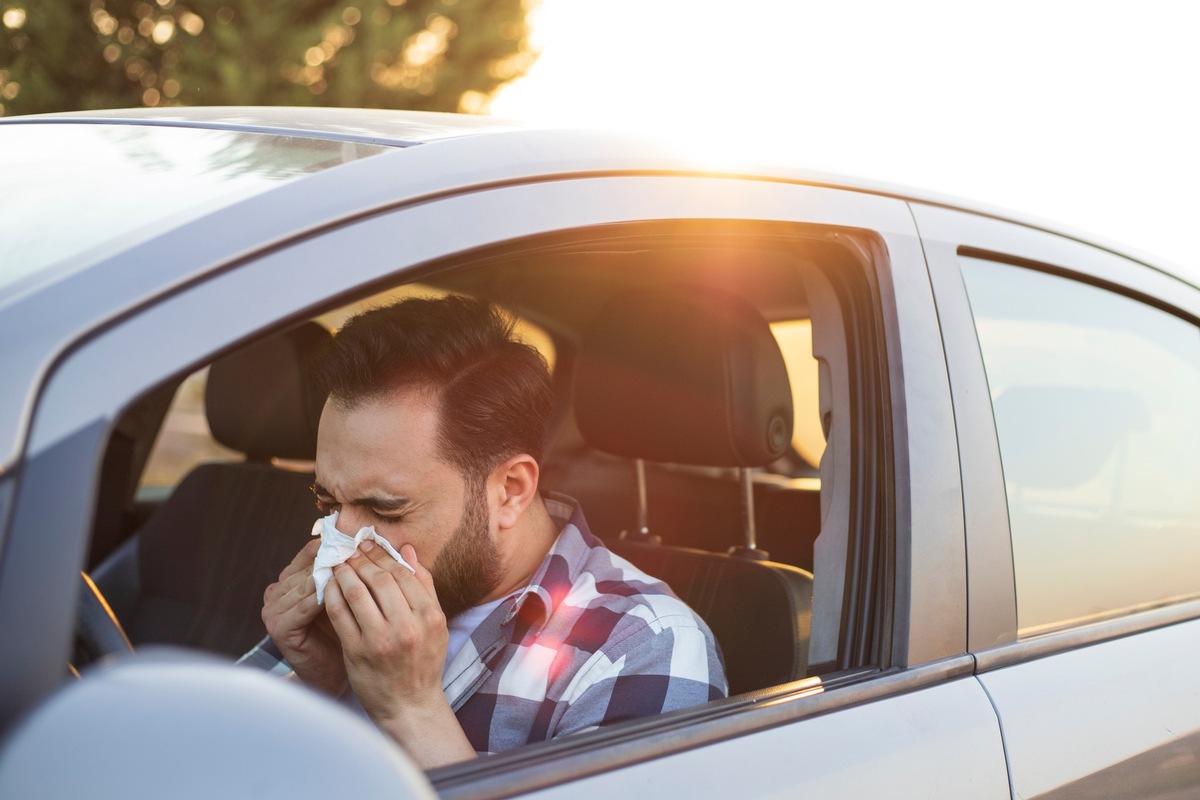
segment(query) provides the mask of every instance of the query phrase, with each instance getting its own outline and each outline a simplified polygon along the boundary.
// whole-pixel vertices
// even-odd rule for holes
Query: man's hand
[[[345,691],[347,680],[340,643],[322,607],[317,604],[313,576],[313,563],[321,541],[315,538],[305,546],[281,573],[277,582],[268,586],[264,594],[262,617],[269,635],[298,676],[306,684],[335,696]]]
[[[334,568],[333,578],[325,589],[327,613],[341,642],[346,672],[357,697],[377,725],[404,746],[417,763],[424,769],[476,756],[442,692],[441,680],[448,642],[447,623],[436,595],[432,575],[418,561],[412,545],[404,545],[399,552],[416,569],[413,574],[368,540],[350,560]]]

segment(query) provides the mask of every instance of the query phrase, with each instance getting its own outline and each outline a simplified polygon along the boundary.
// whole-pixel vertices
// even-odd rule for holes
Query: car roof
[[[403,147],[435,140],[524,127],[519,123],[485,116],[432,112],[314,107],[275,107],[223,106],[120,109],[68,112],[18,117],[0,118],[0,125],[34,123],[144,125],[202,128],[296,136]]]
[[[1141,261],[1178,279],[1197,283],[1195,278],[1124,247],[1022,215],[914,189],[790,167],[765,166],[718,169],[698,159],[681,156],[671,142],[622,132],[540,129],[486,117],[406,111],[317,108],[220,107],[88,111],[0,119],[0,134],[11,125],[131,125],[222,130],[381,145],[390,151],[292,180],[261,194],[212,209],[207,216],[164,228],[151,238],[120,242],[60,266],[50,279],[0,299],[0,337],[18,344],[8,355],[14,384],[0,395],[0,473],[18,459],[25,428],[39,382],[70,343],[162,294],[199,279],[214,267],[319,228],[401,204],[497,185],[609,175],[674,175],[791,182],[873,194],[967,211],[1052,232]]]
[[[214,106],[110,109],[66,112],[0,118],[0,126],[15,124],[103,124],[193,128],[247,132],[402,147],[453,139],[522,132],[556,135],[568,139],[585,133],[597,137],[592,143],[617,143],[619,152],[640,155],[651,154],[660,161],[656,172],[668,170],[781,180],[864,192],[970,212],[1062,235],[1138,261],[1197,286],[1200,277],[1180,265],[1116,241],[1018,211],[918,187],[900,185],[847,174],[834,174],[793,165],[747,163],[735,169],[706,164],[703,159],[682,157],[672,151],[670,141],[613,130],[590,130],[550,127],[480,115],[405,110],[286,106]],[[554,159],[539,158],[538,148],[512,147],[504,155],[526,162],[530,176],[558,172]],[[614,169],[611,150],[596,153],[598,169]]]

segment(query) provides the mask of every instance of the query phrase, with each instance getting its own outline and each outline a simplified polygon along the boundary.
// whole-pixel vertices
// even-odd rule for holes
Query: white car
[[[7,797],[653,797],[1186,797],[1200,791],[1200,287],[1169,268],[1040,222],[898,188],[791,170],[706,171],[662,146],[602,133],[527,130],[482,118],[381,111],[222,108],[98,112],[0,119],[0,796]],[[670,583],[715,629],[731,680],[731,697],[423,773],[367,722],[302,687],[232,663],[262,636],[261,592],[303,543],[317,514],[309,491],[315,398],[304,384],[309,349],[356,309],[415,292],[471,294],[507,306],[552,363],[558,399],[542,485],[578,497],[596,534]],[[738,448],[737,437],[770,437],[785,453],[767,464]]]

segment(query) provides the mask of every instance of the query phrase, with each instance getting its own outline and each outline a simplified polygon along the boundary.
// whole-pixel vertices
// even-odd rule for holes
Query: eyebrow
[[[350,504],[377,509],[399,510],[412,503],[411,498],[381,494],[373,494],[350,500]],[[335,496],[318,482],[314,482],[310,488],[317,497],[333,498]]]

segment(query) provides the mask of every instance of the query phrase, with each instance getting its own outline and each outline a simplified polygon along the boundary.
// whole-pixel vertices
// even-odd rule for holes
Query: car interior
[[[198,649],[233,661],[265,635],[260,616],[263,591],[306,542],[318,514],[311,489],[317,425],[323,400],[311,377],[314,359],[344,319],[361,310],[413,294],[457,292],[484,298],[508,309],[551,364],[556,396],[541,475],[542,489],[578,498],[592,530],[618,554],[665,581],[709,623],[721,647],[733,696],[760,692],[873,662],[870,631],[845,629],[848,615],[877,619],[875,579],[851,555],[875,547],[880,528],[854,509],[872,484],[857,453],[884,448],[872,381],[860,379],[878,356],[877,311],[872,308],[870,241],[849,232],[794,225],[698,222],[614,226],[504,245],[413,270],[315,306],[304,317],[268,323],[254,341],[232,343],[207,364],[189,365],[128,407],[113,428],[104,464],[87,570],[135,647],[162,644]]]

